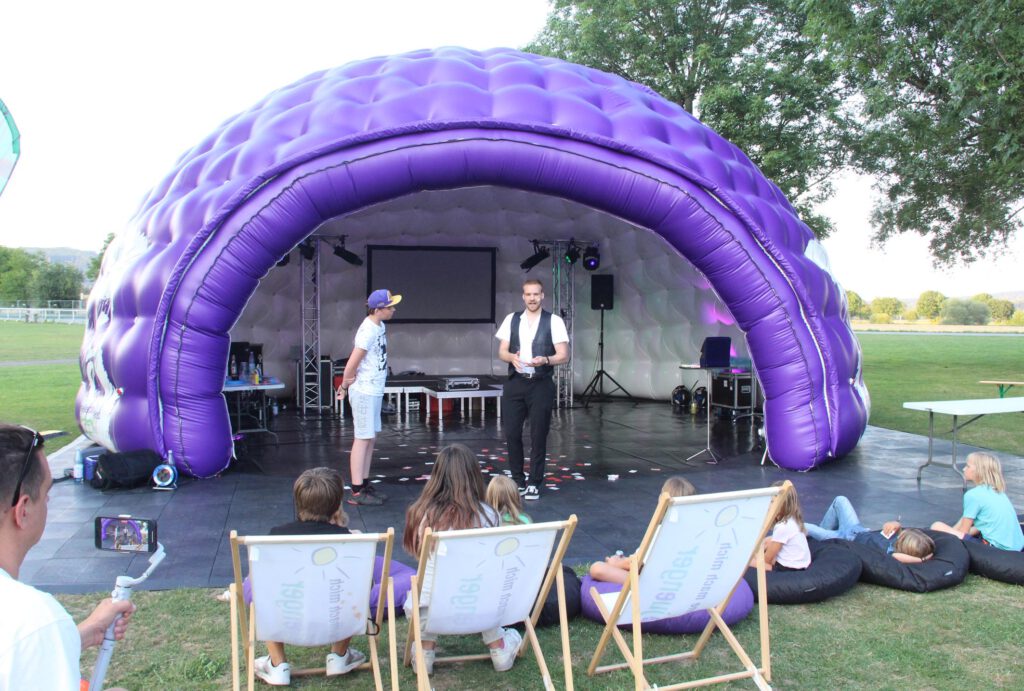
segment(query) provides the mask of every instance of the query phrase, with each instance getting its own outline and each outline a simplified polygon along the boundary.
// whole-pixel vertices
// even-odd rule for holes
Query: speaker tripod
[[[599,396],[602,400],[617,391],[622,391],[628,399],[632,399],[631,394],[604,369],[604,321],[605,307],[600,307],[600,325],[598,349],[599,368],[584,390],[581,397],[583,407],[587,408],[594,397]],[[606,392],[604,386],[605,378],[617,387]]]

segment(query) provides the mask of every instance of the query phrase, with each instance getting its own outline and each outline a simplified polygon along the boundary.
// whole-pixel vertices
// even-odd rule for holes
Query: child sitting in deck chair
[[[952,534],[963,540],[978,540],[997,548],[1009,551],[1021,551],[1024,547],[1024,536],[1014,508],[1006,493],[1006,485],[999,460],[993,455],[982,452],[975,452],[968,455],[964,472],[964,478],[977,485],[963,495],[963,515],[955,525],[950,526],[942,522],[934,522],[931,529]]]
[[[920,530],[914,529],[903,529],[899,521],[887,521],[882,527],[881,531],[872,531],[862,525],[857,514],[850,501],[844,496],[839,495],[834,499],[819,524],[805,523],[807,535],[815,540],[841,539],[868,545],[891,556],[898,561],[905,563],[919,563],[932,557],[934,553],[934,541]]]
[[[501,525],[523,525],[533,523],[532,518],[522,511],[521,500],[517,485],[510,477],[503,475],[496,475],[491,478],[486,490],[485,500],[487,504],[496,510],[500,517]]]
[[[454,444],[441,449],[431,474],[420,496],[407,510],[402,545],[413,556],[419,555],[424,532],[428,526],[434,531],[498,527],[501,520],[494,508],[485,503],[485,489],[476,457],[469,448],[461,444]],[[484,642],[490,650],[491,661],[496,671],[507,671],[513,666],[522,638],[516,629],[499,627],[481,633]],[[422,635],[424,656],[428,674],[432,674],[436,652],[436,640],[424,631]],[[425,586],[420,595],[420,609],[424,609],[430,600],[430,594]],[[412,618],[412,597],[405,602],[406,616]],[[420,573],[421,582],[430,583],[428,574]],[[428,561],[425,569],[429,572],[432,562]]]
[[[296,480],[293,487],[295,510],[298,520],[270,529],[270,535],[294,535],[349,534],[348,518],[342,507],[344,488],[343,480],[337,471],[326,467],[318,467],[303,472]],[[269,655],[257,658],[254,662],[255,674],[269,685],[286,686],[290,684],[291,668],[286,659],[284,645],[278,642],[265,641]],[[349,646],[350,638],[334,643],[326,659],[326,676],[344,675],[364,663],[367,659],[364,654]]]
[[[630,558],[619,553],[605,558],[605,560],[593,563],[588,571],[591,578],[598,581],[625,584],[629,577]],[[670,497],[678,497],[691,496],[697,493],[695,488],[690,482],[680,475],[676,475],[667,478],[660,493],[668,493]]]

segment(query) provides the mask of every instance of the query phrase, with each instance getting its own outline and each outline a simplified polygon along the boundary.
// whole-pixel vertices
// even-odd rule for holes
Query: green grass
[[[849,593],[817,605],[770,607],[773,686],[783,689],[1019,688],[1024,677],[1024,661],[1019,652],[1024,643],[1023,589],[970,575],[962,586],[922,596],[858,583]],[[127,639],[117,647],[106,683],[131,688],[223,689],[230,686],[229,606],[214,599],[215,591],[194,589],[136,594],[138,609]],[[509,673],[496,674],[487,661],[437,666],[432,680],[436,689],[541,689],[534,657],[529,651]],[[576,618],[569,627],[576,689],[616,690],[633,687],[629,676],[621,671],[588,679],[585,671],[601,630],[595,623]],[[740,669],[724,639],[716,635],[697,663],[673,663],[648,667],[651,684],[666,684]],[[372,674],[361,670],[336,681],[315,677],[292,681],[294,687],[309,689],[331,688],[372,689]],[[645,635],[645,656],[669,654],[691,648],[696,637]],[[540,630],[541,644],[557,688],[562,688],[560,641],[557,628]],[[736,635],[755,660],[760,659],[756,611],[734,627]],[[484,652],[479,636],[441,638],[443,655]],[[58,597],[77,620],[84,616],[102,594]],[[322,665],[326,649],[289,649],[293,665]],[[400,667],[400,688],[415,688],[415,679],[410,669]],[[83,655],[83,673],[89,675],[96,654],[92,649]],[[400,656],[406,630],[406,619],[398,618],[398,640]],[[607,663],[622,661],[613,649],[602,660]],[[366,640],[358,637],[353,645],[368,654]],[[753,688],[748,681],[728,685],[724,688]],[[381,654],[386,657],[386,636],[381,639]],[[385,688],[390,684],[385,660]]]
[[[928,413],[903,409],[902,403],[912,401],[949,400],[998,397],[996,386],[979,384],[979,380],[1001,380],[1024,381],[1024,336],[989,336],[862,334],[857,335],[863,349],[865,379],[872,399],[871,424],[885,428],[928,435]],[[982,418],[958,433],[958,439],[968,444],[1024,455],[1024,431],[1019,415],[994,415]],[[936,433],[947,439],[951,417],[939,415],[936,419]],[[1016,387],[1009,394],[1017,396],[1024,395],[1024,387]]]
[[[75,325],[48,323],[38,324],[7,321],[0,321],[0,362],[70,359],[77,359],[83,342],[84,326],[80,324]]]

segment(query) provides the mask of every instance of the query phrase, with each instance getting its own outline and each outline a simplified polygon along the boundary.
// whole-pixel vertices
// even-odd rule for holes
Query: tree
[[[785,0],[582,0],[556,0],[543,30],[527,49],[611,72],[645,85],[683,107],[743,150],[784,193],[819,236],[829,234],[832,223],[812,210],[815,205],[833,194],[831,178],[848,164],[858,125],[844,105],[849,92],[829,54],[802,33],[807,18],[798,3]]]
[[[861,296],[854,291],[847,290],[846,293],[848,311],[850,318],[862,318],[870,315],[870,311],[866,309],[867,305]]]
[[[919,297],[915,309],[920,318],[929,319],[934,319],[938,317],[945,302],[946,298],[943,294],[937,291],[930,290],[923,292]]]
[[[9,304],[15,302],[25,302],[31,299],[30,283],[38,268],[46,262],[41,253],[29,253],[21,249],[0,247],[0,304]]]
[[[866,126],[862,143],[854,151],[853,164],[858,170],[877,177],[882,198],[871,215],[877,241],[907,232],[929,237],[931,253],[938,264],[969,262],[1000,248],[1020,228],[1024,181],[1024,129],[1020,125],[1024,104],[1024,34],[1020,3],[998,0],[819,0],[803,5],[809,10],[807,30],[836,58],[848,83],[858,90],[858,98],[851,103]]]
[[[904,305],[898,298],[884,297],[877,298],[871,302],[871,312],[874,314],[879,313],[888,315],[893,318],[897,318],[901,317],[904,311]]]
[[[29,289],[30,297],[42,304],[52,300],[79,300],[81,296],[83,276],[79,270],[70,265],[45,263],[37,269],[30,282]]]
[[[89,281],[95,281],[98,276],[107,249],[115,237],[115,233],[108,233],[105,239],[98,255],[92,259],[86,271],[85,276]]]
[[[953,299],[946,301],[942,311],[941,318],[942,324],[957,325],[983,325],[989,323],[991,316],[988,305],[983,302]]]
[[[1014,303],[1009,300],[995,298],[988,302],[992,320],[1003,322],[1007,322],[1011,320],[1016,310]]]

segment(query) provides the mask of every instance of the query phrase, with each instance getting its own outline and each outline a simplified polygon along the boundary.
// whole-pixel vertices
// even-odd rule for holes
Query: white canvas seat
[[[771,674],[766,597],[759,598],[761,665],[754,664],[721,616],[752,559],[756,558],[759,592],[766,593],[763,542],[780,496],[793,486],[787,481],[782,487],[673,498],[663,493],[639,548],[632,557],[629,578],[621,591],[600,595],[594,587],[585,597],[593,597],[606,624],[587,671],[589,675],[627,668],[632,671],[636,690],[652,688],[644,675],[644,665],[698,658],[717,628],[742,663],[742,671],[677,684],[657,686],[660,690],[689,688],[751,677],[759,688],[768,688]],[[711,618],[691,651],[648,659],[643,658],[642,639],[643,623],[682,615],[706,609]],[[626,662],[598,667],[609,640],[614,640]],[[617,625],[632,624],[632,648]]]
[[[297,646],[327,646],[353,636],[367,635],[370,646],[370,660],[360,667],[372,669],[376,690],[381,691],[382,683],[377,640],[387,608],[391,687],[397,690],[397,650],[394,628],[393,582],[389,575],[395,532],[389,528],[387,533],[371,534],[290,536],[239,536],[233,530],[230,537],[235,581],[230,585],[233,689],[240,689],[238,653],[241,646],[245,659],[248,689],[254,689],[254,650],[256,641],[274,641]],[[379,548],[383,549],[382,593],[374,613],[369,610],[375,560]],[[248,607],[244,604],[240,549],[243,544],[247,549],[252,600]],[[291,676],[325,674],[325,668],[292,669]]]
[[[405,656],[405,665],[412,663],[411,651],[415,642],[415,661],[419,690],[426,691],[430,686],[423,651],[421,632],[437,635],[466,635],[521,623],[525,624],[526,632],[519,656],[528,643],[535,655],[545,689],[554,688],[534,627],[553,583],[558,595],[565,688],[571,690],[573,684],[561,562],[578,520],[574,515],[567,520],[505,527],[432,532],[428,527],[424,532],[417,574],[413,577],[411,591],[411,618]],[[435,658],[435,664],[490,659],[487,653]]]

